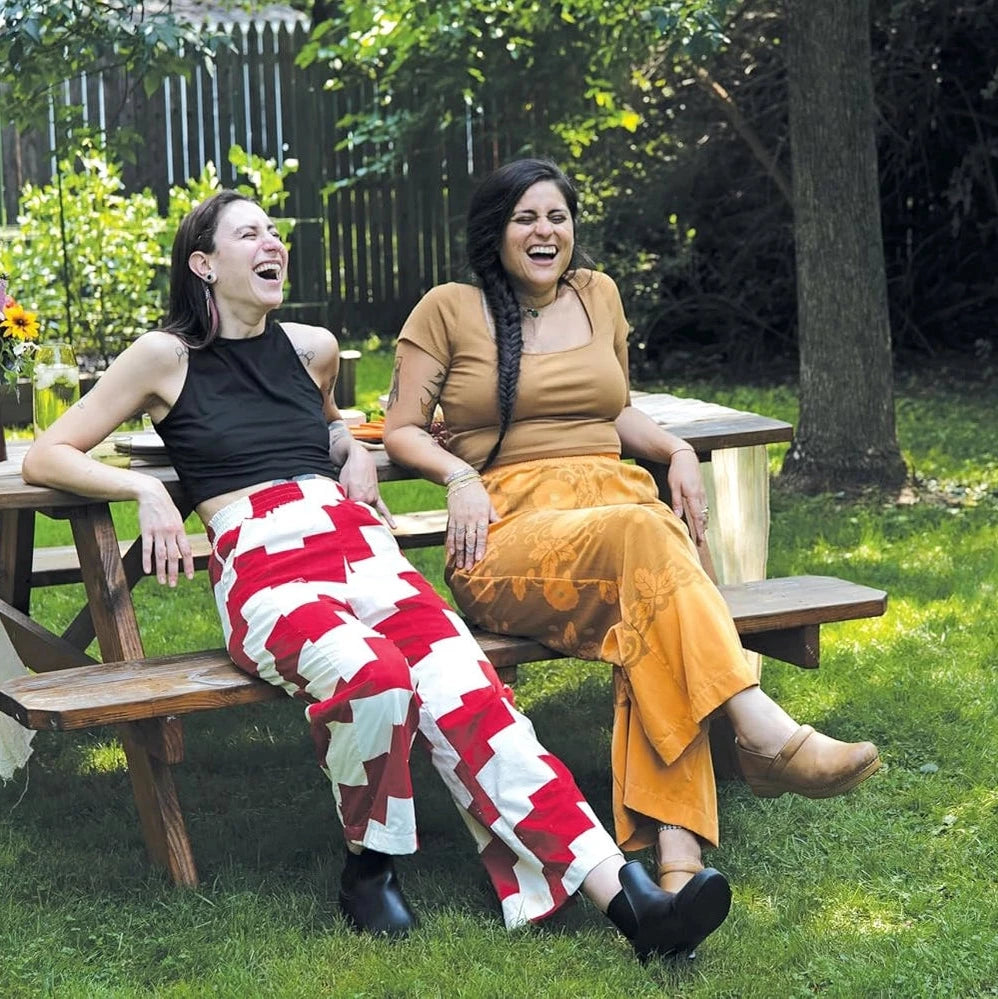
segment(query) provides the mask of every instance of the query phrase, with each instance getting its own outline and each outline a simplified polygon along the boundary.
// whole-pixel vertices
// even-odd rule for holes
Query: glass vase
[[[57,419],[80,399],[80,373],[75,355],[70,344],[62,342],[40,344],[34,351],[32,381],[33,425],[36,436],[54,423]]]

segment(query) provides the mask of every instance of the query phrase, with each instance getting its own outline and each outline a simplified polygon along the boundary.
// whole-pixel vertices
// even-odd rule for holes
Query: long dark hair
[[[208,346],[218,335],[218,324],[210,285],[191,271],[188,261],[194,251],[209,253],[215,250],[215,236],[221,214],[230,204],[240,201],[255,202],[244,194],[233,190],[223,189],[208,197],[189,212],[179,225],[172,247],[170,287],[167,315],[161,326],[163,330],[175,334],[191,349],[201,349]]]
[[[498,400],[500,420],[498,437],[481,470],[489,468],[497,457],[510,424],[517,393],[523,344],[521,309],[500,258],[500,251],[505,229],[518,202],[526,190],[538,182],[549,181],[555,184],[564,198],[574,224],[577,216],[578,198],[575,189],[565,174],[554,162],[544,159],[520,159],[504,165],[489,175],[474,192],[468,210],[466,237],[469,265],[481,286],[494,321],[498,360]],[[576,242],[569,267],[559,280],[565,281],[581,263],[589,261]]]

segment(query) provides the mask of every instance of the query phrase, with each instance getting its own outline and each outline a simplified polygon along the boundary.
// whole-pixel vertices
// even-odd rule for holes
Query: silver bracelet
[[[443,481],[443,485],[447,486],[453,481],[464,476],[471,477],[478,476],[477,471],[469,466],[457,468],[446,476]]]
[[[349,434],[349,429],[342,419],[327,422],[327,429],[330,435],[330,444],[340,439],[345,434]]]

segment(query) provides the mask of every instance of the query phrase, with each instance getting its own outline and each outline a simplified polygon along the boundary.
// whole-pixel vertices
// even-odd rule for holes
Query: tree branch
[[[753,154],[773,181],[789,206],[793,209],[793,196],[790,182],[778,166],[776,154],[770,153],[756,131],[744,117],[728,92],[712,77],[707,69],[702,66],[694,66],[693,71],[696,82],[721,107],[737,133],[745,142]]]

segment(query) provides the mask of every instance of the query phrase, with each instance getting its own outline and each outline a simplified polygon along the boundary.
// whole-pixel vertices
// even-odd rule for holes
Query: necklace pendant
[[[523,312],[530,317],[535,319],[539,317],[540,313],[538,309],[530,307],[523,307]]]

